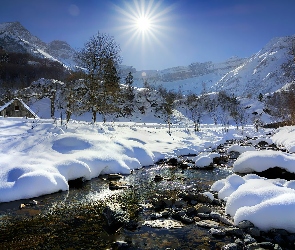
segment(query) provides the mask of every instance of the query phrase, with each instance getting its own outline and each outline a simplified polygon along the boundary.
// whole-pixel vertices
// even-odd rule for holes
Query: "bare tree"
[[[282,90],[274,93],[266,99],[266,107],[269,112],[269,114],[278,119],[279,122],[283,122],[286,124],[295,125],[295,83],[292,83],[286,90]]]
[[[90,110],[92,113],[92,121],[96,123],[96,116],[98,112],[105,117],[108,106],[112,102],[108,99],[111,95],[112,99],[119,89],[119,79],[116,67],[120,64],[122,60],[119,54],[120,52],[120,46],[115,42],[114,38],[106,34],[98,32],[95,36],[91,37],[89,41],[85,43],[84,48],[79,51],[76,57],[79,64],[85,72],[85,77],[84,79],[85,85],[88,90],[87,94],[85,96],[86,100],[85,104],[85,108]]]
[[[131,72],[129,72],[125,79],[124,94],[124,102],[123,109],[122,111],[124,116],[131,116],[134,111],[135,94],[134,90],[133,81],[133,76]]]
[[[171,134],[171,119],[173,112],[173,111],[175,108],[177,93],[173,92],[175,91],[168,90],[162,87],[159,87],[158,89],[158,93],[160,96],[161,100],[159,105],[156,110],[156,111],[161,113],[164,117],[168,125],[168,133]]]
[[[186,97],[185,102],[186,112],[189,118],[193,121],[194,125],[194,130],[195,132],[199,131],[200,120],[202,115],[203,105],[201,98],[197,96],[197,95],[193,93],[189,93]]]

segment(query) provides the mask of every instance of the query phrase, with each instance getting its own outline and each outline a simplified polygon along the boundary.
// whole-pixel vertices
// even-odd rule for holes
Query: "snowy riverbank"
[[[257,139],[251,141],[252,146],[233,145],[230,149],[242,153],[233,166],[235,171],[245,173],[253,171],[259,172],[275,166],[283,168],[291,172],[295,172],[292,153],[267,150],[255,151],[254,145],[263,141],[269,143],[275,143],[285,148],[292,149],[293,127],[278,129],[274,135],[265,136],[271,131],[261,129],[257,134],[251,126],[245,128],[243,134],[234,127],[230,127],[228,132],[224,132],[223,128],[213,125],[202,125],[201,131],[196,133],[185,124],[172,127],[172,135],[168,134],[166,125],[157,123],[110,123],[106,124],[98,123],[94,125],[89,123],[72,121],[66,127],[55,124],[50,120],[35,120],[16,118],[0,118],[1,169],[0,174],[0,202],[6,202],[26,198],[30,198],[59,191],[69,190],[68,181],[79,178],[89,179],[94,178],[102,174],[115,173],[129,174],[133,170],[152,164],[160,159],[175,157],[185,154],[202,154],[194,159],[196,163],[205,160],[209,162],[212,149],[229,139],[240,139],[247,136],[256,136]],[[243,220],[249,220],[262,229],[282,228],[295,233],[295,226],[292,213],[295,207],[294,181],[278,180],[269,180],[251,175],[243,177],[233,175],[214,184],[211,189],[219,192],[219,197],[227,201],[226,210],[234,219],[236,224]],[[261,214],[276,219],[269,223]]]
[[[70,122],[67,127],[54,124],[52,120],[35,120],[16,118],[0,118],[0,140],[1,148],[0,157],[1,161],[0,180],[0,203],[20,199],[34,197],[63,190],[68,190],[68,181],[79,178],[89,179],[94,178],[102,174],[113,173],[129,174],[132,169],[136,169],[152,164],[162,158],[203,151],[207,148],[216,146],[228,138],[242,138],[241,132],[231,128],[228,133],[223,133],[222,128],[211,125],[203,125],[201,132],[194,133],[192,128],[188,128],[184,126],[176,126],[172,128],[172,135],[168,134],[166,125],[155,123],[112,123],[106,124],[98,123],[94,125],[84,122]],[[246,131],[250,134],[252,130],[250,126]]]

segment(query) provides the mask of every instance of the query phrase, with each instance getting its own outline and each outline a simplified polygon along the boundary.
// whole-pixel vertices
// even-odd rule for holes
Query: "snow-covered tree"
[[[111,110],[109,105],[116,96],[119,90],[119,79],[116,67],[121,63],[120,50],[119,45],[115,42],[114,38],[104,33],[98,33],[95,36],[91,37],[89,41],[85,43],[84,48],[77,53],[77,60],[79,64],[85,71],[84,83],[88,91],[85,97],[85,108],[92,112],[92,118],[93,122],[96,122],[96,114],[99,113],[105,117],[106,113]]]
[[[188,117],[188,118],[192,120],[194,124],[194,132],[199,131],[199,127],[202,114],[202,113],[204,110],[204,108],[202,100],[200,97],[193,93],[189,93],[186,97],[185,101],[186,113]]]
[[[50,102],[50,116],[53,117],[55,116],[55,111],[62,108],[60,104],[61,99],[61,90],[64,86],[64,82],[59,81],[54,79],[39,79],[39,80],[32,83],[28,88],[30,92],[30,97],[27,96],[27,98],[32,98],[32,97],[38,100],[45,98],[49,98]],[[29,92],[25,91],[28,95]]]
[[[168,90],[162,87],[159,87],[157,90],[157,94],[158,92],[160,99],[161,97],[159,104],[156,109],[156,111],[163,115],[166,122],[167,122],[168,126],[168,133],[171,134],[171,119],[173,112],[174,108],[175,109],[177,93],[171,90]]]
[[[135,95],[133,83],[133,76],[131,72],[129,72],[125,79],[125,85],[123,91],[123,102],[124,102],[122,110],[123,116],[131,116],[134,111],[134,107]]]
[[[267,110],[268,110],[270,114],[278,119],[278,121],[285,122],[291,125],[295,125],[295,83],[289,85],[287,89],[276,92],[275,92],[267,98],[266,103]]]

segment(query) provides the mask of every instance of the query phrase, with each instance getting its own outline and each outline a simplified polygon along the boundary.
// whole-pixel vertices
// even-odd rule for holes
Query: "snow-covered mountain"
[[[33,35],[18,22],[9,22],[5,23],[0,23],[0,44],[5,50],[9,52],[28,53],[38,57],[52,59],[50,60],[58,61],[69,67],[74,66],[74,56],[75,50],[71,48],[69,44],[63,41],[53,41],[47,44],[39,39],[39,38]]]
[[[246,60],[243,64],[228,72],[215,84],[214,88],[226,90],[241,96],[249,96],[261,93],[263,94],[273,92],[283,87],[287,83],[294,80],[294,55],[290,54],[290,51],[295,41],[295,34],[293,36],[274,38],[263,48],[258,52]]]
[[[134,77],[139,87],[143,81],[147,80],[152,83],[164,85],[164,88],[177,90],[180,88],[184,93],[189,92],[201,93],[205,87],[206,92],[214,92],[224,90],[237,96],[250,97],[255,97],[260,93],[264,94],[273,92],[278,90],[295,79],[295,69],[294,56],[290,52],[295,43],[295,35],[291,36],[274,38],[259,51],[248,58],[244,58],[232,57],[224,62],[216,63],[211,62],[201,63],[194,63],[185,67],[178,67],[167,69],[160,71],[138,71],[134,73]],[[195,70],[192,66],[196,66]]]
[[[162,85],[166,88],[176,90],[181,89],[184,93],[193,92],[198,94],[205,90],[207,92],[215,92],[223,90],[238,96],[247,97],[257,97],[259,93],[265,94],[279,90],[285,85],[294,80],[295,70],[294,56],[290,52],[295,43],[295,34],[293,36],[274,38],[259,51],[248,58],[242,58],[234,57],[230,58],[224,62],[216,63],[211,62],[199,63],[193,63],[187,66],[176,67],[159,71],[137,71],[133,73],[137,86],[141,86],[145,80],[155,85]]]
[[[75,51],[67,42],[58,40],[55,40],[49,43],[48,43],[45,51],[52,56],[65,64],[65,65],[70,66],[70,67],[75,65],[74,59],[75,53]]]
[[[185,94],[189,92],[197,93],[198,94],[204,91],[207,92],[215,92],[220,90],[215,88],[215,84],[225,75],[229,72],[239,67],[244,64],[247,60],[247,58],[232,57],[227,60],[223,62],[217,63],[210,62],[200,63],[193,63],[188,66],[182,66],[170,68],[164,70],[158,71],[154,70],[154,71],[149,70],[147,71],[137,71],[133,73],[135,81],[137,87],[141,87],[142,84],[145,80],[154,85],[161,85],[166,88],[170,90],[181,90]]]
[[[294,56],[290,55],[290,50],[295,42],[295,34],[293,36],[274,38],[259,51],[248,58],[243,58],[233,57],[223,62],[194,62],[189,65],[170,68],[163,70],[152,70],[136,71],[135,67],[121,65],[120,72],[123,80],[130,71],[134,77],[135,86],[142,87],[144,80],[153,85],[161,85],[168,89],[181,90],[185,93],[189,92],[200,93],[203,91],[210,92],[214,92],[222,90],[235,94],[236,96],[251,97],[255,97],[260,93],[264,94],[278,90],[294,79],[295,66],[294,61]],[[37,37],[33,35],[18,22],[9,22],[0,24],[0,45],[6,50],[12,52],[27,52],[37,56],[59,61],[71,68],[75,66],[74,59],[75,50],[66,42],[62,41],[53,41],[48,44],[42,41]]]

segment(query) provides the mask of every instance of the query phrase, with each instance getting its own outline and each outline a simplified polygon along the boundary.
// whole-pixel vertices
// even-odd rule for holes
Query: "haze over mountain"
[[[290,52],[295,40],[294,34],[293,36],[274,38],[259,51],[254,53],[250,58],[243,58],[233,57],[224,62],[194,62],[190,65],[174,67],[159,71],[155,70],[136,71],[134,67],[121,65],[121,74],[122,80],[131,71],[134,77],[135,85],[139,87],[143,86],[145,80],[152,84],[161,85],[168,89],[181,90],[185,93],[189,92],[200,93],[203,91],[210,92],[225,90],[233,93],[238,96],[256,96],[260,93],[264,94],[278,90],[293,79],[294,65],[293,60],[294,56]],[[14,52],[29,53],[36,56],[58,61],[71,68],[75,67],[74,58],[75,51],[66,41],[53,41],[49,43],[45,43],[31,33],[18,22],[9,22],[0,24],[0,44],[7,52]]]

